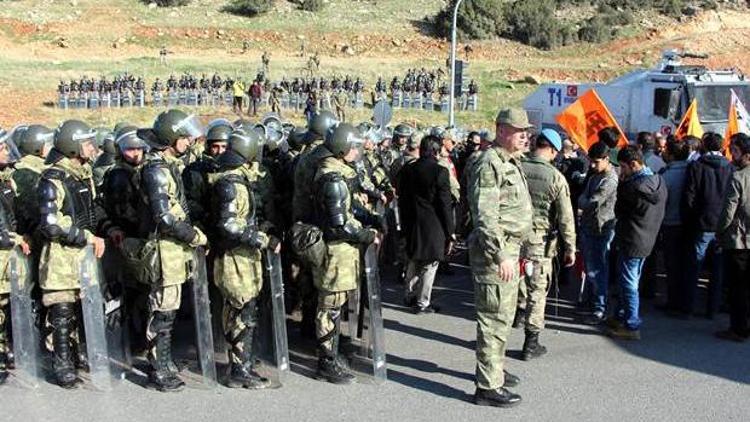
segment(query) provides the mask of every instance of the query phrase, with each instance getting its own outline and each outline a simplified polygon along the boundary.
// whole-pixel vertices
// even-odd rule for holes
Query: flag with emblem
[[[680,140],[684,139],[687,136],[693,136],[698,138],[702,138],[704,132],[700,123],[697,109],[698,107],[697,99],[694,98],[691,102],[686,112],[674,133],[675,137]]]
[[[555,118],[558,123],[566,132],[570,138],[580,146],[583,150],[588,151],[589,147],[598,141],[598,132],[607,127],[615,127],[620,134],[619,147],[626,146],[628,142],[626,137],[613,116],[595,90],[591,89],[578,98],[578,99],[559,114]]]

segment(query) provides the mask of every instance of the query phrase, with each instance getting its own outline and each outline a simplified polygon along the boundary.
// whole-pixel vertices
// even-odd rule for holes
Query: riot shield
[[[58,108],[64,109],[68,109],[68,95],[66,94],[60,94],[58,97]]]
[[[39,335],[35,321],[33,302],[31,291],[33,286],[28,260],[16,247],[10,255],[9,270],[11,289],[11,316],[13,340],[13,349],[15,356],[15,369],[14,374],[23,385],[30,388],[37,388],[39,384],[40,355],[39,346]]]
[[[363,357],[370,357],[372,360],[373,375],[377,383],[382,383],[386,381],[387,377],[387,370],[384,331],[382,312],[380,279],[378,267],[378,245],[372,244],[368,248],[365,254],[365,269],[368,298],[367,321],[366,334],[363,334],[363,347],[362,353]]]
[[[179,99],[178,95],[174,90],[170,90],[168,94],[168,106],[170,107],[174,107],[178,105]]]
[[[206,270],[205,253],[203,248],[197,248],[194,253],[193,268],[191,279],[193,307],[193,316],[195,323],[195,330],[198,359],[202,376],[203,383],[206,387],[213,388],[217,387],[217,373],[214,353],[213,336],[207,276]]]
[[[104,301],[102,296],[99,263],[94,254],[93,244],[84,249],[84,257],[81,263],[80,272],[81,289],[80,293],[83,318],[86,340],[86,346],[89,365],[89,371],[92,384],[97,390],[108,391],[112,389],[112,379],[107,348],[107,342],[105,326]]]
[[[284,299],[284,294],[282,274],[282,269],[280,255],[271,251],[265,252],[266,265],[266,269],[269,276],[270,284],[273,319],[274,351],[276,367],[279,373],[279,377],[288,372],[290,368],[289,361],[289,356]]]

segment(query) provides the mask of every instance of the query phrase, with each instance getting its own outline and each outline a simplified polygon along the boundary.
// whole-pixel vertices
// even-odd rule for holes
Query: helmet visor
[[[191,138],[192,139],[198,138],[204,135],[204,128],[202,124],[198,118],[194,115],[190,115],[173,125],[173,130],[182,136]]]
[[[22,157],[12,137],[12,133],[4,130],[0,129],[0,147],[6,147],[8,155],[7,162],[12,163],[17,161]]]

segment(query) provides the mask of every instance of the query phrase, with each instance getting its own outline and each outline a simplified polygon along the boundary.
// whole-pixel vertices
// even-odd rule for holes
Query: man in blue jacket
[[[667,188],[661,177],[653,173],[644,163],[642,152],[635,146],[627,146],[619,151],[617,158],[620,165],[620,182],[618,186],[615,208],[616,221],[615,232],[615,244],[618,249],[617,270],[617,278],[620,290],[619,304],[613,317],[608,320],[609,335],[616,338],[639,341],[641,320],[639,316],[639,283],[645,259],[651,252],[664,216],[667,197]]]

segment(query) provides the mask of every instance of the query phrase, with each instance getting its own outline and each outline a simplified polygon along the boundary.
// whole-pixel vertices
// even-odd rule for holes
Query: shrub
[[[268,12],[273,8],[273,0],[231,0],[229,4],[225,8],[225,10],[231,13],[244,16],[254,16]]]
[[[190,0],[142,0],[142,2],[146,4],[155,3],[159,7],[173,7],[184,6],[190,3]]]
[[[302,10],[313,12],[319,12],[324,8],[325,4],[323,0],[303,0],[300,6]]]

